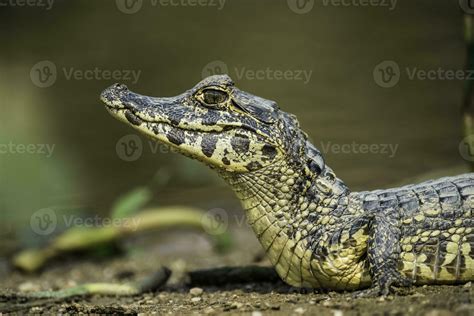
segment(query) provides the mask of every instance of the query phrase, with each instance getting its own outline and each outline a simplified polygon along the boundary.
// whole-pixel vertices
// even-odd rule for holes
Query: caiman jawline
[[[125,110],[125,116],[129,122],[133,125],[139,126],[144,121],[136,115],[131,111],[129,110]]]
[[[204,130],[193,128],[190,126],[183,127],[174,125],[169,122],[163,121],[154,121],[141,117],[139,113],[135,112],[128,108],[121,108],[114,106],[106,105],[106,108],[115,116],[119,117],[119,113],[125,117],[132,125],[138,126],[143,123],[156,124],[163,124],[168,126],[186,131],[204,133],[216,133],[225,132],[236,129],[241,129],[248,130],[254,133],[259,134],[255,129],[249,126],[245,125],[215,125],[216,129],[212,130]]]

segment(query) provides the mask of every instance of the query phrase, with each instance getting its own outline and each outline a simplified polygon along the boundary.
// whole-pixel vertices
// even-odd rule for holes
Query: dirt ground
[[[262,257],[260,248],[253,236],[243,228],[235,232],[235,245],[232,251],[224,255],[215,253],[208,238],[198,233],[188,232],[176,232],[142,237],[127,242],[123,247],[125,251],[114,256],[100,257],[96,255],[69,256],[50,263],[42,272],[32,275],[13,270],[4,261],[0,266],[2,281],[0,296],[0,313],[48,313],[75,314],[79,313],[116,314],[138,314],[142,313],[161,314],[207,314],[286,315],[290,314],[345,315],[474,315],[474,288],[470,285],[417,287],[405,290],[399,294],[385,298],[367,299],[354,299],[351,293],[340,293],[302,290],[287,286],[280,282],[235,284],[219,286],[190,286],[187,271],[206,268],[228,266],[269,265]],[[90,282],[109,282],[120,283],[139,279],[156,271],[161,264],[169,267],[173,273],[166,286],[155,292],[133,297],[90,296],[85,298],[33,300],[25,299],[21,294],[31,292],[62,289]]]
[[[6,312],[49,313],[75,314],[79,313],[110,314],[137,314],[141,313],[162,314],[194,313],[199,314],[219,314],[223,313],[260,315],[269,314],[275,315],[304,314],[329,315],[474,315],[473,294],[472,287],[450,287],[446,286],[415,289],[405,296],[397,296],[384,299],[352,299],[350,294],[330,293],[301,293],[297,290],[282,285],[266,284],[247,284],[231,288],[227,287],[221,288],[211,287],[203,288],[203,294],[196,296],[191,295],[188,287],[166,288],[160,292],[146,294],[141,296],[125,298],[107,297],[92,297],[85,299],[77,299],[56,303],[42,303],[37,306],[21,307],[26,303],[17,301],[5,293],[0,298],[3,302],[10,297],[10,307]]]

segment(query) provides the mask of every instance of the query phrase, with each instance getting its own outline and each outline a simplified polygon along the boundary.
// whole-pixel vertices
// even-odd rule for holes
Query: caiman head
[[[319,280],[315,278],[307,256],[312,241],[311,236],[317,229],[320,218],[338,206],[340,200],[350,192],[325,164],[321,154],[307,139],[307,135],[301,130],[295,116],[280,110],[275,102],[239,90],[227,75],[207,77],[191,89],[177,96],[162,98],[145,96],[129,91],[126,86],[118,84],[111,86],[102,93],[101,98],[112,115],[152,138],[175,148],[178,152],[201,161],[213,168],[231,185],[246,211],[247,219],[282,279],[294,286],[319,287]],[[292,256],[298,251],[299,255]]]
[[[296,155],[294,145],[301,136],[296,119],[293,115],[280,111],[276,103],[237,89],[228,75],[217,75],[206,78],[191,89],[177,96],[171,97],[150,97],[131,92],[125,85],[115,84],[102,92],[101,99],[106,105],[107,110],[115,117],[131,125],[136,129],[156,140],[174,147],[178,152],[201,161],[212,167],[224,171],[242,173],[255,171],[284,159],[290,155]]]

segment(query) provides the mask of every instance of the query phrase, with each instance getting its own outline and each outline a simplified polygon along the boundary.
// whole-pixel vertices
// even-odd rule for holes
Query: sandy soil
[[[289,287],[280,282],[272,283],[254,283],[196,287],[189,285],[186,272],[194,269],[233,265],[242,266],[251,264],[268,265],[265,259],[261,260],[260,248],[250,233],[243,230],[237,231],[234,250],[224,255],[219,255],[214,252],[207,238],[196,233],[179,232],[150,236],[129,242],[123,247],[126,251],[113,257],[81,256],[70,256],[51,263],[40,274],[28,275],[5,266],[1,269],[3,282],[0,294],[0,312],[78,314],[76,313],[131,314],[146,313],[169,314],[183,313],[214,314],[224,313],[261,315],[272,314],[279,315],[298,314],[338,315],[474,315],[474,289],[471,285],[416,287],[404,290],[399,294],[385,298],[367,299],[354,299],[351,293],[344,293],[309,291]],[[96,296],[63,300],[37,300],[33,301],[22,298],[19,293],[61,289],[88,282],[126,282],[141,278],[154,272],[162,264],[167,266],[174,272],[168,283],[162,290],[133,297],[118,297]],[[156,242],[157,236],[161,242]]]

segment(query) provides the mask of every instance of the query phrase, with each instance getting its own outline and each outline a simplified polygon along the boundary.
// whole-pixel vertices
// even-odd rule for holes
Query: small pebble
[[[447,310],[439,309],[434,309],[430,311],[429,311],[424,315],[426,316],[454,316],[455,314]]]
[[[201,297],[193,297],[191,300],[191,302],[196,303],[200,302],[202,300]]]
[[[265,305],[267,307],[271,309],[272,310],[279,310],[280,308],[280,306],[276,304],[266,302]]]
[[[204,311],[203,310],[204,314],[212,314],[216,312],[212,307],[207,307]]]
[[[295,313],[299,314],[303,314],[307,311],[301,307],[298,308],[297,307],[294,311]]]
[[[198,287],[193,287],[195,288],[191,288],[189,292],[192,296],[201,296],[203,293],[203,289]]]
[[[413,294],[412,297],[416,297],[414,298],[419,297],[425,297],[425,295],[423,293],[417,292]]]
[[[245,285],[244,289],[245,287],[245,290],[249,291],[253,289],[255,287],[253,285],[249,284],[250,285]]]
[[[160,293],[158,296],[159,299],[162,300],[166,300],[168,297],[166,294]]]
[[[40,289],[38,285],[31,282],[23,282],[25,283],[21,283],[18,287],[19,291],[24,292],[32,292],[39,291],[39,289]]]
[[[329,300],[326,300],[321,304],[325,307],[330,307],[334,306],[334,304],[331,300],[327,299]]]

